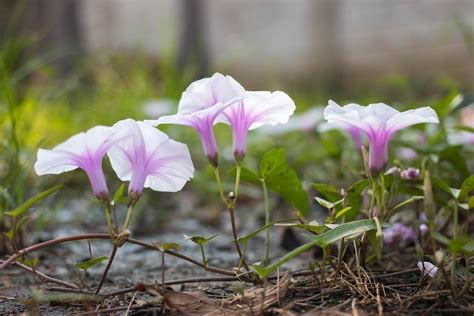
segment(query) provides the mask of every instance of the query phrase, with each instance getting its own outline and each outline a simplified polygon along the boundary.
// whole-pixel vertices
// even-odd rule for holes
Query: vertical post
[[[181,13],[183,24],[179,42],[177,63],[178,71],[182,72],[186,70],[190,67],[195,67],[194,76],[198,78],[204,77],[206,75],[208,68],[208,55],[207,46],[205,40],[204,16],[203,12],[204,2],[201,0],[181,0]]]

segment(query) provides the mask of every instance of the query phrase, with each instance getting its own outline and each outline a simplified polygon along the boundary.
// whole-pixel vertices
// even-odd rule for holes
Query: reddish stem
[[[109,234],[97,233],[92,234],[86,234],[71,236],[63,237],[54,239],[31,246],[20,250],[11,256],[3,262],[0,266],[0,270],[2,270],[18,258],[29,253],[51,246],[67,242],[91,239],[111,239],[111,236]],[[200,267],[208,271],[231,276],[235,276],[234,272],[222,269],[216,267],[206,266],[202,263],[194,259],[180,253],[168,249],[165,253],[182,259]],[[148,249],[157,250],[157,249],[153,244],[131,238],[127,238],[124,242],[138,245]]]

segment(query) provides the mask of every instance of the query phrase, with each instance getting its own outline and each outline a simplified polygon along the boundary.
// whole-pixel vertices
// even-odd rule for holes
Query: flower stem
[[[458,235],[458,207],[456,203],[453,203],[453,208],[454,206],[453,213],[453,240],[456,240]],[[454,282],[455,273],[456,263],[456,256],[454,252],[452,253],[451,272],[451,281]]]
[[[376,227],[376,238],[380,240],[383,240],[383,230],[382,230],[380,222],[377,216],[374,216],[373,219],[375,223]]]
[[[368,213],[368,217],[371,218],[373,217],[374,209],[375,205],[376,191],[376,184],[374,180],[370,180],[371,184],[371,191],[372,189],[371,200],[370,205]]]
[[[106,267],[103,273],[97,291],[96,289],[96,294],[98,294],[104,282],[109,270],[110,269],[116,254],[118,248],[121,247],[128,235],[127,231],[130,220],[133,207],[133,203],[128,205],[127,213],[123,228],[121,232],[116,239],[112,232],[111,237],[113,243],[113,247],[112,252],[109,259]],[[113,233],[112,225],[110,219],[110,207],[106,212],[107,221],[109,226],[109,234],[111,230]]]
[[[131,204],[129,204],[128,207],[125,221],[123,227],[122,232],[126,231],[128,228],[130,220],[133,207],[133,205]]]
[[[207,268],[207,260],[205,254],[203,245],[199,245],[200,247],[202,257],[203,263],[205,268]]]
[[[238,240],[237,242],[238,236],[235,221],[234,207],[235,203],[235,195],[231,192],[229,195],[229,206],[228,208],[232,227],[233,239],[235,240],[234,244],[235,244],[237,252],[239,256],[239,262],[242,262],[243,265],[246,270],[247,271],[251,271],[250,270],[245,260],[241,250],[240,247]]]
[[[265,224],[266,226],[270,224],[270,217],[269,202],[267,186],[265,180],[262,180],[262,186],[264,197],[265,218]],[[263,265],[267,265],[269,258],[270,237],[270,231],[267,227],[266,232],[264,246],[265,252],[263,262],[262,260]]]
[[[106,218],[108,229],[108,231],[111,237],[115,236],[114,235],[114,233],[111,219],[110,208],[110,204],[107,203],[107,205],[104,204],[104,210]]]
[[[219,169],[218,167],[214,167],[214,172],[218,188],[220,196],[221,199],[223,203],[227,205],[227,201],[226,201],[225,197],[221,180]]]
[[[109,259],[106,267],[103,273],[98,287],[95,293],[96,294],[98,294],[100,291],[103,284],[105,280],[109,270],[115,257],[118,247],[118,246],[114,241],[113,246],[113,248]]]
[[[386,207],[385,188],[385,184],[384,175],[382,172],[379,177],[380,181],[380,204],[379,206],[380,210],[380,214],[377,214],[381,219],[386,212]]]
[[[241,165],[239,164],[237,164],[236,169],[236,173],[235,188],[234,192],[235,194],[235,198],[236,200],[238,196],[238,192],[240,183],[241,169]]]

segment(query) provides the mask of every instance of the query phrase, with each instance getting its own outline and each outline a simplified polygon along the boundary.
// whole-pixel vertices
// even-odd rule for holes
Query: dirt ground
[[[0,272],[0,314],[10,314],[26,312],[63,315],[76,314],[122,314],[151,315],[163,313],[163,300],[167,306],[165,313],[174,314],[242,315],[247,314],[289,315],[303,313],[313,315],[353,314],[363,315],[367,314],[414,313],[448,315],[472,315],[474,310],[474,289],[459,283],[453,291],[445,286],[443,276],[439,272],[434,279],[423,279],[416,267],[417,258],[414,247],[385,252],[382,261],[374,261],[365,268],[356,268],[353,260],[347,259],[336,274],[333,268],[322,269],[309,263],[320,255],[316,249],[306,253],[285,265],[278,271],[278,275],[261,287],[206,271],[195,265],[170,255],[165,255],[165,283],[178,280],[177,284],[169,285],[164,293],[158,284],[161,280],[161,253],[132,244],[126,244],[120,248],[99,296],[93,294],[106,263],[101,263],[91,268],[85,273],[75,268],[75,264],[93,257],[109,256],[112,246],[110,240],[95,240],[90,243],[86,241],[71,242],[48,248],[35,253],[39,258],[38,272],[79,285],[84,289],[82,294],[58,291],[59,285],[42,281],[34,274],[13,266]],[[212,224],[206,219],[180,214],[179,220],[169,221],[159,233],[142,235],[138,234],[132,237],[148,242],[178,242],[181,246],[179,252],[201,261],[201,254],[197,245],[185,240],[182,234],[208,236],[219,233],[219,236],[205,246],[209,266],[231,269],[237,264],[238,258],[233,247],[231,229],[226,213],[222,212]],[[29,244],[57,237],[92,232],[105,232],[105,226],[76,226],[70,216],[80,216],[77,212],[72,215],[65,215],[58,225],[40,236],[30,236]],[[271,254],[274,258],[287,252],[301,240],[300,233],[276,227],[272,232]],[[262,224],[260,218],[251,209],[237,213],[239,231],[241,235],[251,232]],[[250,263],[261,260],[264,233],[252,240],[246,255]],[[146,226],[136,222],[133,231],[147,231]]]

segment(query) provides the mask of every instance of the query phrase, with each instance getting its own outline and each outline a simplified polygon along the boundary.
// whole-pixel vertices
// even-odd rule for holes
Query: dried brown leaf
[[[217,301],[213,301],[202,291],[195,291],[187,293],[183,292],[166,292],[164,295],[164,300],[167,306],[182,313],[186,315],[206,315],[210,316],[215,315],[237,315],[237,314],[229,310],[220,307]]]
[[[278,280],[276,285],[269,287],[254,287],[243,292],[243,295],[239,295],[228,299],[221,300],[222,306],[235,311],[238,311],[242,314],[258,314],[267,309],[274,304],[279,303],[280,299],[284,298],[288,290],[291,278],[291,273],[287,273]]]
[[[172,310],[176,310],[185,315],[205,315],[209,316],[218,315],[227,315],[232,316],[240,315],[259,314],[273,305],[279,302],[287,293],[291,278],[291,274],[287,273],[278,280],[277,284],[269,287],[253,287],[244,291],[243,295],[240,295],[229,298],[216,300],[211,299],[202,291],[186,292],[166,292],[163,297],[166,305]]]

